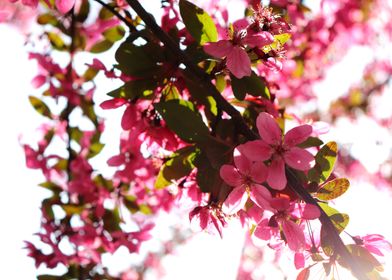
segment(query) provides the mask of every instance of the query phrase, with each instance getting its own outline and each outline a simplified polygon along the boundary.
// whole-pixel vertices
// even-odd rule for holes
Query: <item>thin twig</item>
[[[351,268],[352,273],[359,279],[367,279],[366,274],[356,261],[355,261],[340,237],[334,225],[327,214],[325,212],[319,205],[317,202],[302,185],[295,174],[290,168],[286,168],[286,175],[288,179],[289,183],[289,187],[302,198],[305,202],[316,206],[320,211],[320,215],[319,219],[322,224],[327,230],[329,239],[332,240],[334,248],[338,254],[346,261]]]
[[[101,5],[106,9],[109,11],[125,24],[130,30],[131,31],[136,31],[136,30],[135,26],[131,23],[112,6],[106,3],[101,0],[93,0],[95,1]]]
[[[180,49],[178,45],[158,26],[153,16],[146,11],[137,0],[127,0],[127,3],[133,8],[140,18],[144,21],[146,25],[163,44],[187,67],[185,72],[189,78],[195,81],[205,90],[207,94],[213,97],[221,109],[230,115],[233,119],[238,127],[240,132],[244,134],[249,140],[257,139],[258,137],[246,124],[239,111],[232,106],[220,93],[212,83],[210,78],[202,69],[198,67],[188,55]]]

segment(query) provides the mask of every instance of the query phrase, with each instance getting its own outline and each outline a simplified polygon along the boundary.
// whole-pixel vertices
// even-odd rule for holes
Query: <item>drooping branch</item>
[[[162,29],[156,22],[153,16],[146,11],[137,0],[127,0],[128,3],[145,23],[146,25],[165,46],[169,50],[178,58],[178,60],[186,66],[186,73],[189,73],[190,77],[189,78],[197,82],[205,90],[207,94],[212,96],[215,100],[220,108],[232,117],[241,132],[249,139],[256,139],[258,137],[246,124],[239,111],[232,106],[220,93],[212,83],[210,78],[202,69],[198,67],[186,53],[182,51],[179,47]]]
[[[314,205],[320,210],[320,215],[319,219],[322,224],[327,230],[329,236],[328,237],[333,243],[334,248],[343,259],[348,263],[351,268],[353,274],[359,279],[368,279],[368,278],[360,265],[355,261],[340,237],[334,225],[331,220],[325,212],[319,205],[317,202],[302,185],[295,174],[290,168],[286,168],[286,175],[289,182],[289,187],[302,199],[307,203]]]
[[[146,25],[153,33],[165,46],[169,50],[177,57],[179,62],[183,63],[186,67],[188,73],[192,74],[191,80],[196,80],[203,89],[216,100],[218,106],[224,111],[230,115],[240,130],[247,138],[249,140],[257,139],[258,137],[247,125],[239,111],[233,106],[223,97],[212,83],[210,78],[202,69],[198,67],[186,53],[182,51],[179,47],[162,29],[156,22],[153,16],[146,11],[137,0],[127,0],[127,2],[131,7],[145,23]],[[346,263],[348,263],[354,275],[359,279],[368,279],[365,272],[362,269],[355,261],[341,239],[334,225],[327,215],[320,207],[317,202],[306,190],[292,171],[288,169],[286,173],[291,187],[305,202],[315,205],[319,208],[321,213],[320,222],[325,226],[332,237],[336,253],[342,257]]]

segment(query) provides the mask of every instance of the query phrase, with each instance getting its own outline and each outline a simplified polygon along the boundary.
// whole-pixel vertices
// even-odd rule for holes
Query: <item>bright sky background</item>
[[[28,61],[23,36],[11,28],[0,24],[0,37],[5,38],[0,46],[0,93],[3,97],[0,107],[0,126],[2,130],[0,141],[0,168],[1,180],[0,211],[2,226],[0,233],[0,245],[1,275],[2,279],[34,279],[37,274],[32,260],[26,256],[26,251],[22,250],[24,240],[32,240],[32,234],[38,231],[40,219],[40,203],[46,192],[35,186],[44,180],[39,171],[29,170],[25,167],[24,155],[18,141],[22,133],[29,142],[33,142],[33,132],[43,120],[28,103],[27,95],[34,94],[30,82],[36,72],[35,64]],[[180,249],[177,255],[165,260],[168,273],[166,279],[235,279],[236,269],[241,253],[243,236],[241,229],[235,224],[226,232],[224,240],[202,233],[196,236],[190,244]],[[347,194],[337,200],[336,208],[350,214],[349,232],[356,234],[380,233],[392,241],[392,226],[390,216],[392,212],[391,194],[385,191],[381,192],[366,184],[352,185]],[[343,141],[355,143],[360,156],[369,159],[373,166],[377,166],[379,157],[385,155],[384,151],[379,151],[374,142],[379,137],[384,137],[385,147],[391,147],[390,139],[385,139],[386,134],[380,133],[365,134],[349,123],[343,123],[341,128],[330,132],[335,139],[342,137]],[[358,60],[367,50],[356,49],[353,54],[329,75],[326,83],[319,86],[320,96],[325,96],[324,92],[329,92],[331,82],[338,77],[341,82],[337,93],[344,91],[344,83],[360,78],[364,60]],[[114,256],[104,260],[110,263],[117,263],[117,269],[126,268],[128,264],[120,252]],[[388,256],[389,264],[385,275],[392,280],[392,256]],[[118,115],[110,121],[115,127]],[[266,279],[279,279],[270,274]],[[349,66],[357,72],[347,71]],[[367,129],[374,129],[370,122]]]

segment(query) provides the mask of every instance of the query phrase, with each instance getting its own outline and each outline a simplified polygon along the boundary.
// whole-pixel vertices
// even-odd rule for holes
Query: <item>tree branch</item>
[[[319,219],[322,224],[327,230],[329,236],[328,237],[332,240],[334,248],[337,252],[348,264],[351,268],[352,273],[359,279],[368,279],[365,272],[363,270],[355,260],[343,242],[338,233],[335,227],[329,217],[316,201],[302,185],[295,174],[290,168],[286,167],[286,175],[289,182],[288,186],[300,197],[307,203],[314,205],[320,210],[320,215]]]
[[[122,16],[118,11],[116,11],[115,7],[111,6],[110,5],[106,3],[101,0],[93,0],[95,1],[101,5],[106,9],[109,11],[120,20],[132,31],[136,31],[136,29],[134,25],[128,21],[126,17]]]
[[[137,0],[127,0],[127,2],[138,15],[145,23],[146,25],[165,46],[169,50],[186,66],[188,73],[192,74],[191,79],[197,81],[201,87],[205,89],[207,93],[215,99],[219,107],[231,116],[240,130],[247,138],[249,140],[257,139],[258,137],[247,125],[239,111],[232,106],[220,93],[212,83],[210,78],[202,69],[198,67],[186,53],[182,51],[179,47],[157,24],[153,16],[146,11]],[[289,168],[286,171],[291,188],[306,202],[317,206],[321,211],[320,221],[327,229],[331,234],[335,249],[340,256],[350,265],[352,272],[358,279],[363,280],[368,279],[360,266],[355,261],[338,234],[335,227],[325,212],[321,208],[316,201],[306,190],[302,185],[294,173]]]
[[[257,139],[258,137],[246,124],[239,111],[232,106],[220,93],[212,83],[210,78],[202,69],[198,67],[186,53],[182,51],[179,47],[157,24],[153,16],[146,11],[137,0],[127,0],[128,3],[145,23],[146,25],[165,46],[186,66],[186,71],[192,80],[195,80],[207,93],[213,97],[221,109],[231,116],[241,132],[250,140]]]

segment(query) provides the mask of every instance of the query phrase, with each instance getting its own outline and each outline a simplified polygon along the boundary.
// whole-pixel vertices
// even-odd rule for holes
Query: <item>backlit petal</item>
[[[286,146],[292,147],[297,145],[303,142],[309,137],[312,132],[312,126],[308,125],[302,125],[292,129],[287,132],[284,138],[284,142]]]
[[[299,170],[308,170],[313,167],[314,163],[314,157],[311,153],[306,150],[297,147],[293,147],[288,151],[284,154],[284,159],[287,164],[292,167]]]
[[[278,190],[282,190],[286,187],[287,181],[285,173],[285,166],[284,161],[280,158],[276,158],[278,159],[273,160],[270,166],[269,167],[267,181],[270,186],[274,189]]]
[[[220,175],[223,180],[229,185],[234,187],[238,187],[241,186],[241,176],[235,168],[234,166],[230,165],[223,165],[220,169]]]
[[[273,116],[267,113],[264,112],[259,114],[257,118],[256,123],[258,130],[259,134],[264,141],[268,144],[277,144],[281,143],[282,139],[282,134],[281,130],[278,125]]]
[[[225,214],[230,215],[237,213],[237,212],[243,208],[248,198],[247,191],[246,193],[245,188],[241,187],[237,187],[233,189],[224,202],[223,205],[222,209]]]
[[[231,51],[227,56],[227,67],[233,75],[239,79],[243,78],[245,76],[250,76],[251,74],[251,62],[245,50],[238,46],[234,46]]]
[[[270,158],[272,154],[272,148],[262,140],[253,140],[255,141],[251,141],[247,142],[239,147],[240,151],[248,158],[253,161],[262,161],[266,160]]]
[[[203,48],[206,53],[211,55],[212,56],[220,58],[227,56],[232,50],[234,47],[230,41],[226,40],[220,40],[222,41],[215,42],[211,42],[204,45]]]

